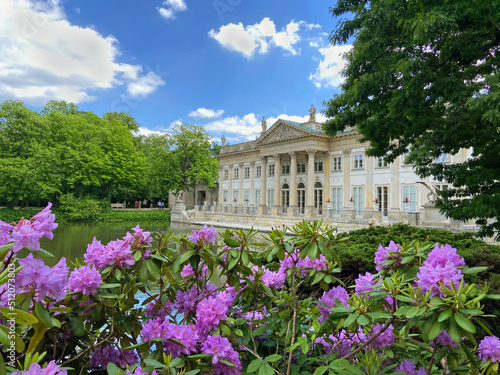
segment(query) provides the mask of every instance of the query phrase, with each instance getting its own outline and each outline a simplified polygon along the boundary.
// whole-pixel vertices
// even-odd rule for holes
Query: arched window
[[[288,208],[290,204],[290,189],[288,184],[286,183],[285,182],[282,186],[281,193],[281,205],[283,208],[283,212],[286,213]]]
[[[317,181],[314,185],[314,205],[315,207],[319,212],[320,215],[322,213],[323,197],[323,190],[321,182]]]
[[[304,183],[300,182],[297,186],[297,197],[298,213],[300,214],[304,214],[305,208],[305,203],[306,191]]]

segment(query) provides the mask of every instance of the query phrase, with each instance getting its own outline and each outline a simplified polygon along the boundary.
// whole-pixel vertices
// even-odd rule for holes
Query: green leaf
[[[35,302],[35,311],[37,318],[41,321],[48,327],[53,327],[53,325],[50,314],[49,313],[41,304],[39,301]]]
[[[268,362],[275,362],[283,358],[282,357],[280,354],[273,354],[268,356],[263,359]]]
[[[120,371],[116,364],[115,364],[112,362],[108,362],[107,366],[107,371],[108,375],[115,375],[120,374]]]
[[[330,367],[326,366],[321,366],[317,368],[316,369],[313,374],[314,375],[321,375],[325,373],[328,369]]]
[[[144,359],[144,361],[145,364],[154,368],[162,368],[163,366],[163,364],[156,360],[149,358]]]
[[[32,325],[37,323],[38,319],[34,316],[31,314],[21,310],[17,309],[10,310],[10,308],[6,307],[2,307],[1,306],[0,311],[4,316],[8,318],[10,316],[15,316],[16,322],[17,324],[26,325]]]
[[[256,358],[248,365],[247,370],[246,368],[247,373],[251,373],[257,371],[259,368],[264,362],[262,359],[258,358]]]
[[[344,327],[348,327],[358,318],[359,314],[357,313],[353,313],[349,315],[344,322]]]
[[[241,242],[237,240],[230,238],[225,238],[224,241],[225,245],[226,245],[231,248],[235,248],[241,246]]]
[[[468,268],[466,267],[462,269],[462,273],[465,274],[475,274],[486,271],[490,267],[485,266],[483,267],[474,267]]]
[[[237,366],[233,363],[227,360],[219,358],[219,360],[218,358],[219,362],[223,363],[231,367],[235,367]]]
[[[445,329],[446,325],[444,321],[441,321],[437,320],[435,321],[434,321],[430,328],[428,332],[428,337],[427,337],[429,341],[435,340],[437,336]]]
[[[0,329],[0,341],[4,346],[5,348],[9,348],[10,346],[10,340],[7,333],[2,329]]]
[[[405,264],[411,263],[415,258],[415,256],[406,256],[402,258],[401,263],[402,265]]]
[[[470,320],[465,317],[460,313],[455,313],[454,318],[458,325],[465,330],[469,332],[474,333],[476,332],[476,329],[474,325]]]
[[[264,365],[260,366],[258,374],[261,375],[272,375],[274,374],[274,370],[273,369],[268,363],[264,363]]]
[[[292,314],[293,310],[289,309],[290,310],[284,310],[282,311],[278,314],[281,319],[285,319],[289,317]]]
[[[186,373],[183,375],[194,375],[200,372],[201,370],[199,369],[195,369],[197,370],[193,370]]]
[[[77,336],[84,336],[85,334],[85,329],[83,321],[81,317],[75,316],[70,316],[68,320],[68,326],[71,331]]]
[[[452,309],[448,309],[443,311],[442,311],[438,317],[438,321],[441,322],[446,320],[450,317],[452,313]]]
[[[359,315],[359,317],[357,319],[358,324],[362,326],[369,324],[370,320],[369,321],[368,317],[363,314],[361,315]]]
[[[227,336],[231,336],[232,333],[230,328],[224,323],[220,322],[222,323],[219,323],[219,327],[223,333]]]
[[[150,274],[153,278],[155,280],[160,280],[161,276],[160,270],[157,266],[152,259],[147,259],[146,262],[148,270]]]
[[[188,251],[180,256],[176,261],[176,263],[180,265],[184,263],[191,258],[191,256],[195,254],[195,251],[193,250],[188,250]]]

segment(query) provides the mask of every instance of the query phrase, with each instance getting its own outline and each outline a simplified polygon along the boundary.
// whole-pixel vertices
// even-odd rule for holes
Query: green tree
[[[171,136],[170,143],[170,151],[168,157],[168,162],[164,167],[164,172],[169,178],[167,188],[174,193],[191,190],[198,183],[204,183],[210,188],[214,187],[218,178],[218,160],[212,156],[213,149],[211,137],[205,131],[202,127],[188,124],[185,124],[175,127],[175,133]]]
[[[139,125],[134,118],[129,114],[131,113],[118,112],[114,111],[116,112],[110,112],[106,113],[103,115],[103,119],[107,120],[109,122],[117,121],[121,123],[126,126],[130,131],[137,132],[139,129]]]
[[[52,142],[47,122],[34,111],[27,108],[22,102],[9,100],[0,103],[0,201],[11,207],[20,202],[25,203],[53,199],[55,194],[60,191],[61,179],[58,173],[59,160],[51,146]]]
[[[459,220],[477,219],[476,223],[482,226],[481,235],[490,235],[500,228],[500,82],[498,72],[500,64],[500,2],[491,0],[433,1],[389,1],[341,0],[330,10],[334,16],[343,17],[330,37],[333,44],[344,44],[353,40],[353,48],[347,55],[347,65],[344,71],[345,81],[341,86],[342,92],[325,103],[328,120],[325,129],[332,136],[348,127],[356,127],[362,135],[361,142],[370,141],[370,148],[367,153],[373,156],[387,156],[387,161],[394,161],[397,156],[409,151],[409,161],[413,162],[419,176],[432,176],[453,183],[451,190],[441,192],[437,205],[447,216]],[[463,162],[451,164],[434,162],[443,153],[454,155],[465,149],[470,150],[471,156]]]

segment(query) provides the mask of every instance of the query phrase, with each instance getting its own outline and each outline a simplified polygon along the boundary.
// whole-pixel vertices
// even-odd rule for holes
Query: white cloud
[[[145,127],[139,127],[139,130],[133,134],[136,136],[142,135],[147,136],[154,134],[158,135],[162,135],[166,134],[166,132],[151,130]]]
[[[205,118],[209,118],[220,117],[224,112],[224,110],[219,110],[209,109],[202,107],[201,107],[194,111],[191,111],[188,116],[191,117]]]
[[[343,81],[343,76],[342,78],[341,73],[347,62],[343,58],[344,53],[348,52],[352,49],[352,45],[346,45],[344,46],[329,46],[325,48],[320,48],[319,52],[323,55],[323,59],[320,61],[315,73],[310,74],[309,78],[318,88],[325,87],[338,87]]]
[[[292,20],[285,28],[278,32],[276,30],[275,24],[270,18],[266,17],[259,23],[251,25],[245,26],[241,23],[236,24],[232,23],[221,26],[218,31],[210,30],[209,36],[217,41],[226,48],[241,53],[248,58],[252,57],[255,53],[264,54],[268,52],[271,47],[278,47],[288,52],[292,55],[296,55],[300,53],[300,49],[295,48],[300,39],[299,30],[302,24],[308,29],[308,24],[303,21],[295,22]]]
[[[154,92],[160,86],[164,85],[166,83],[159,76],[152,72],[149,72],[147,75],[143,76],[132,82],[128,85],[127,90],[128,94],[132,97],[144,97]]]
[[[224,134],[229,141],[237,140],[240,142],[254,140],[256,136],[260,133],[261,129],[260,121],[253,112],[242,117],[236,116],[232,116],[213,121],[203,125],[206,131],[210,133],[213,132]]]
[[[113,36],[103,36],[92,27],[81,27],[73,25],[67,20],[64,11],[57,0],[45,2],[37,0],[0,0],[0,13],[2,17],[0,24],[0,98],[9,98],[18,99],[34,105],[43,105],[48,100],[64,100],[76,103],[95,100],[95,96],[89,93],[92,90],[107,89],[126,84],[128,90],[139,95],[145,95],[152,92],[160,85],[165,83],[152,72],[143,75],[141,66],[128,64],[117,61],[119,55],[118,42]]]
[[[184,0],[167,0],[163,2],[161,7],[157,7],[157,9],[161,16],[166,19],[175,19],[175,14],[179,12],[187,10],[187,6]]]

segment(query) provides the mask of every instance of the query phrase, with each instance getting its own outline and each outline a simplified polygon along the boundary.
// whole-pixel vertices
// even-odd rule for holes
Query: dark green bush
[[[107,202],[88,197],[77,198],[70,194],[65,194],[60,197],[60,201],[59,210],[63,212],[69,220],[97,220],[107,205]]]

